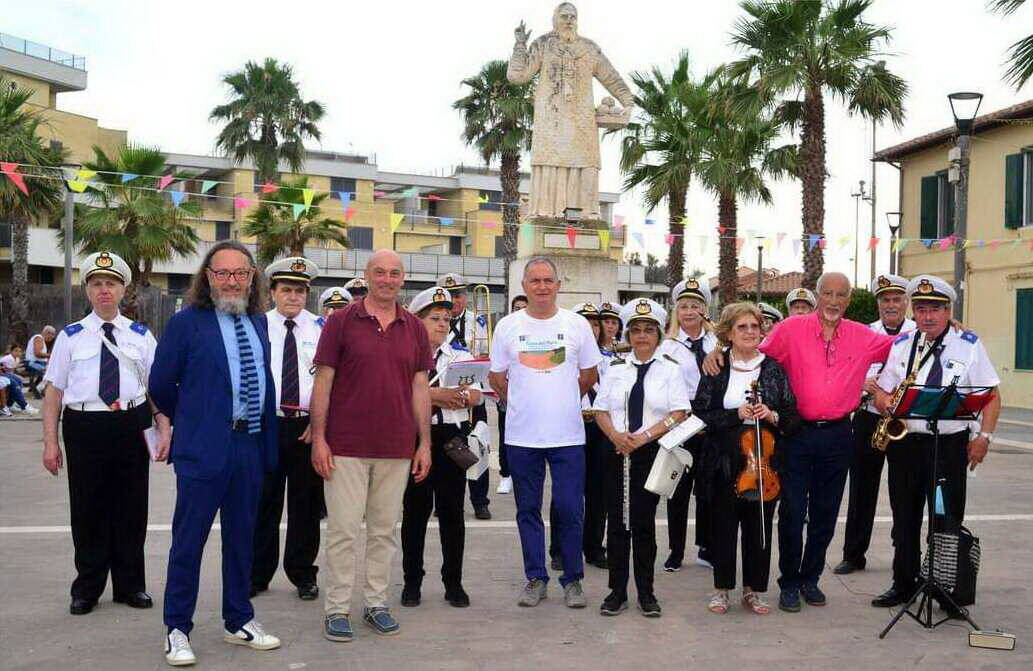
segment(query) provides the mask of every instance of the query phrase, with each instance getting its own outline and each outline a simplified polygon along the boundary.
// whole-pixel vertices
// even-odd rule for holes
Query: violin
[[[755,421],[753,427],[745,426],[740,430],[739,441],[740,449],[745,459],[745,465],[736,480],[736,493],[745,500],[766,502],[774,500],[780,493],[781,485],[779,477],[770,464],[775,450],[775,434],[769,426],[762,426],[762,421]],[[747,401],[751,406],[761,403],[759,384],[755,379],[747,393]]]

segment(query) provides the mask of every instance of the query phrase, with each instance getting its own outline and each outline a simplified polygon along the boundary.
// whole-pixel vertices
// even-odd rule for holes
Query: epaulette
[[[66,326],[63,330],[67,336],[71,337],[78,333],[84,329],[83,325],[79,323],[73,323]]]
[[[459,351],[470,351],[457,341],[453,340],[450,344],[453,349]]]
[[[680,365],[678,361],[667,353],[663,353],[662,356],[665,359],[677,365]]]
[[[321,328],[324,327],[326,322],[324,317],[320,316],[315,320],[316,324]]]
[[[487,316],[483,314],[479,314],[476,318],[478,324],[483,327],[487,327]]]
[[[147,326],[139,322],[133,322],[129,328],[140,335],[146,335],[147,331]]]
[[[894,339],[893,343],[894,345],[898,344],[907,340],[911,333],[904,333],[900,334]]]
[[[966,341],[974,345],[978,340],[978,336],[974,332],[970,331],[966,331],[961,335],[961,339]]]

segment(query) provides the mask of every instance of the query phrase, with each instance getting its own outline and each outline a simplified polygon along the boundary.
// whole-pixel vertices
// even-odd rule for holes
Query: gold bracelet
[[[663,425],[668,429],[674,427],[677,422],[670,414],[663,421]]]

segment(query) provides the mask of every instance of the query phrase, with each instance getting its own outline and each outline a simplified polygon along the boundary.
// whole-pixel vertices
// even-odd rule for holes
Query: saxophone
[[[907,388],[915,383],[922,361],[922,354],[926,344],[924,334],[919,333],[920,340],[915,358],[914,368],[898,386],[891,399],[889,406],[889,415],[881,417],[871,439],[871,446],[880,451],[885,452],[890,442],[899,440],[905,437],[908,433],[906,421],[892,416],[899,405]]]

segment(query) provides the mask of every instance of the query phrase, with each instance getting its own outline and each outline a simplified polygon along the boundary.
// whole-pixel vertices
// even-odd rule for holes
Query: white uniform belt
[[[65,407],[72,410],[90,412],[111,412],[112,410],[109,406],[102,401],[98,400],[96,401],[82,402],[65,404]],[[142,395],[136,399],[121,404],[121,410],[128,410],[146,403],[146,395]]]

